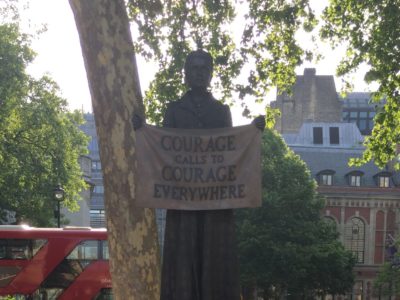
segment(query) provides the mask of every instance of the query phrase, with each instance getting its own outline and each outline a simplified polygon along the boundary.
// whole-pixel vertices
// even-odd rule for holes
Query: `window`
[[[74,249],[67,257],[67,259],[74,260],[93,260],[98,259],[98,241],[96,240],[88,240],[83,242],[76,247]]]
[[[379,176],[379,187],[386,188],[388,188],[390,185],[389,176]]]
[[[39,300],[46,299],[58,299],[58,297],[62,294],[63,290],[62,288],[41,288],[37,290],[36,290],[32,296],[33,296],[33,299],[41,299]],[[29,298],[25,298],[23,295],[23,298],[16,298],[17,300],[20,299],[31,299]]]
[[[97,216],[95,217],[99,216],[103,216],[104,218],[105,214],[105,210],[97,209],[93,209],[91,210],[90,211],[90,215]]]
[[[317,174],[318,183],[321,185],[331,186],[333,183],[333,176],[335,173],[335,171],[333,170],[323,170]]]
[[[95,186],[93,190],[93,193],[102,194],[104,193],[104,186],[102,185],[97,185],[99,186]]]
[[[95,300],[112,300],[113,298],[113,294],[111,289],[109,289],[103,288],[105,289],[101,289],[100,293],[95,297]]]
[[[109,252],[108,243],[105,239],[105,241],[102,241],[102,259],[107,260],[109,260]]]
[[[364,263],[365,235],[365,225],[362,219],[355,217],[347,222],[345,226],[345,249],[351,251],[355,257],[357,263]]]
[[[323,174],[321,175],[322,177],[321,184],[324,185],[332,185],[332,175],[330,174]]]
[[[357,100],[352,100],[354,101],[349,101],[349,107],[357,107]]]
[[[367,112],[365,111],[360,111],[359,113],[359,117],[362,118],[367,118]]]
[[[92,170],[101,170],[101,162],[99,161],[92,161]]]
[[[331,127],[329,128],[330,136],[330,144],[339,144],[339,128],[337,127]]]
[[[359,175],[350,175],[350,185],[353,186],[359,187],[361,184],[361,176]]]
[[[392,173],[390,172],[384,171],[374,175],[374,176],[377,186],[381,188],[388,188],[391,186],[390,179],[392,175]]]
[[[6,249],[7,249],[5,244],[0,244],[0,259],[5,259],[6,257]]]
[[[365,131],[367,128],[367,120],[361,119],[360,119],[358,123],[358,126],[361,132]]]
[[[354,170],[345,175],[347,176],[348,184],[351,186],[357,187],[361,186],[361,179],[364,174],[362,171],[358,170]]]
[[[313,127],[313,143],[316,144],[323,144],[323,132],[322,127]]]
[[[90,226],[95,228],[104,227],[105,227],[105,211],[103,210],[90,210]]]
[[[29,245],[30,244],[28,240],[9,240],[8,247],[8,257],[11,259],[29,259],[32,257]]]
[[[6,266],[0,266],[0,287],[6,287],[15,277],[22,269],[24,267],[20,266],[10,266],[4,265]]]
[[[47,240],[43,239],[32,240],[28,239],[0,239],[0,259],[12,259],[23,260],[30,259],[46,244]]]

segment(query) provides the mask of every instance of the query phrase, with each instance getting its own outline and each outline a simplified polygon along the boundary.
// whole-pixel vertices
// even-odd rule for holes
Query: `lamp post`
[[[53,191],[55,200],[56,200],[57,204],[57,210],[54,212],[57,219],[57,227],[60,228],[60,202],[64,200],[64,190],[59,183],[54,189]]]

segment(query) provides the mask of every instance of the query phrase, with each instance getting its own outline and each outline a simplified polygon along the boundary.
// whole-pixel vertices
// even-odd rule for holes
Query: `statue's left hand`
[[[252,125],[253,123],[258,129],[262,131],[264,130],[266,125],[265,116],[261,115],[257,117],[252,121]]]

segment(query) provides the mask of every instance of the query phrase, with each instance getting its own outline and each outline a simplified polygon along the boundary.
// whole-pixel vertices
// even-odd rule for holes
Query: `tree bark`
[[[91,94],[100,151],[105,191],[105,204],[107,219],[108,237],[110,248],[110,268],[115,299],[159,300],[160,290],[159,254],[154,210],[135,207],[135,144],[135,134],[132,127],[131,118],[135,112],[143,116],[144,111],[132,40],[124,0],[69,0],[75,19],[80,39]]]

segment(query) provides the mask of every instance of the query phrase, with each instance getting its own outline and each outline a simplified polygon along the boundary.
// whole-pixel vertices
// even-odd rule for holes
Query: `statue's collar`
[[[187,104],[191,103],[190,104],[195,106],[197,104],[194,98],[202,98],[201,102],[198,103],[203,104],[204,104],[210,101],[214,100],[214,98],[210,92],[206,91],[200,93],[198,92],[194,92],[191,90],[190,90],[186,92],[182,98]]]

